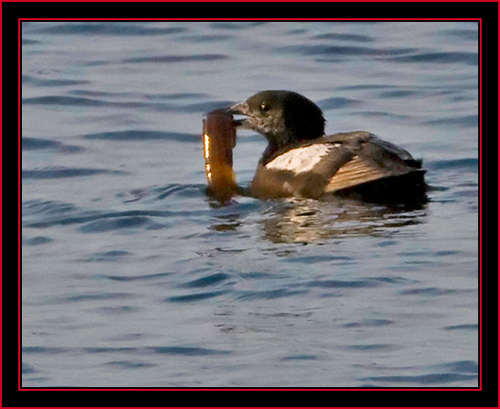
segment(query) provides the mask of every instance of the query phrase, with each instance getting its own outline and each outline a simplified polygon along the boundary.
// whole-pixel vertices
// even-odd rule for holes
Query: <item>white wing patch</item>
[[[321,160],[323,156],[336,146],[325,144],[313,144],[308,146],[292,149],[275,158],[266,165],[266,168],[271,169],[291,171],[297,174],[299,173],[311,171]]]

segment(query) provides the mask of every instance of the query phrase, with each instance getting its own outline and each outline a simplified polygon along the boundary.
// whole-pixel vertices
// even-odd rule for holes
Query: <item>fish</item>
[[[208,195],[222,204],[227,204],[236,195],[241,194],[241,190],[236,181],[236,177],[233,168],[233,149],[236,144],[236,121],[234,121],[233,116],[227,109],[218,109],[207,113],[203,119],[203,128],[202,132],[203,142],[203,151],[205,162],[205,172],[208,186],[207,191]]]

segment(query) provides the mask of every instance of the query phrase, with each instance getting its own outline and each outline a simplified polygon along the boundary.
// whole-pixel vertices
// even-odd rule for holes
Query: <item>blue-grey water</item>
[[[22,387],[477,387],[478,375],[478,25],[473,22],[22,22]],[[201,136],[202,114],[245,98],[262,89],[290,89],[304,94],[324,109],[328,133],[365,129],[401,146],[425,161],[430,203],[419,209],[392,208],[347,200],[262,200],[238,196],[230,206],[221,207],[207,199]],[[239,185],[248,187],[265,144],[263,137],[242,130],[233,155]]]

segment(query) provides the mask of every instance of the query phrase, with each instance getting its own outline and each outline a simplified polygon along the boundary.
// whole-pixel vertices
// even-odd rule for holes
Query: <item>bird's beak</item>
[[[247,102],[243,101],[235,104],[230,107],[229,107],[228,111],[233,114],[240,115],[247,115],[248,117],[249,111],[249,107]],[[240,119],[238,120],[234,120],[235,125],[238,126],[244,126],[246,122],[246,119]]]
[[[229,112],[234,113],[232,114],[248,115],[249,109],[248,103],[245,101],[241,102],[240,102],[233,105],[229,108]]]

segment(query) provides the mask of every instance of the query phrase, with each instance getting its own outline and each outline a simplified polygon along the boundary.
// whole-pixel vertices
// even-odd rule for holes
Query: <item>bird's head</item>
[[[268,141],[271,149],[278,149],[288,144],[314,139],[323,136],[325,122],[322,112],[318,106],[305,97],[295,92],[276,90],[270,90],[257,93],[241,103],[237,103],[229,108],[230,113],[248,116],[244,119],[235,122],[244,128],[252,129],[264,135]]]

